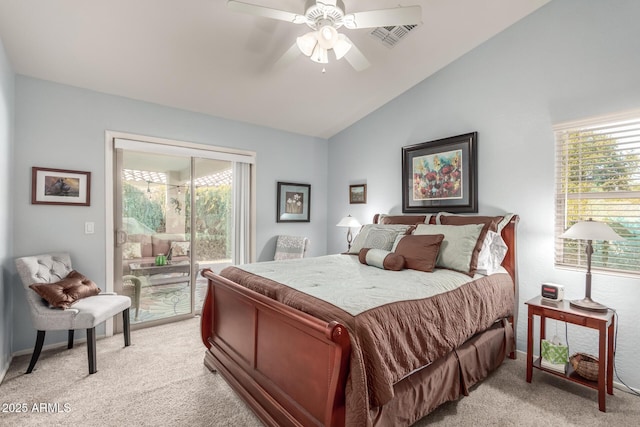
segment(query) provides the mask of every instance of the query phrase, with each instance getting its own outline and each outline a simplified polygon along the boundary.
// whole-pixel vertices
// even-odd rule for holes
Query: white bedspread
[[[406,269],[401,271],[389,271],[361,264],[356,256],[346,255],[329,255],[319,257],[241,265],[237,267],[251,273],[259,275],[330,303],[354,316],[375,307],[399,301],[422,299],[453,290],[475,279],[464,274],[449,270],[437,269],[432,273]]]

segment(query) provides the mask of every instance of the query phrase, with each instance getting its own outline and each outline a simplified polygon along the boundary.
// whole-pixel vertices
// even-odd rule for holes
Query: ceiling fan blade
[[[243,13],[279,20],[298,24],[306,23],[306,16],[295,13],[266,7],[243,2],[232,0],[227,0],[227,8],[233,11]]]
[[[371,66],[371,64],[353,42],[349,38],[345,36],[345,40],[351,44],[351,47],[348,51],[344,56],[347,61],[357,72],[362,71]]]
[[[375,10],[371,11],[357,12],[345,15],[343,20],[346,28],[353,29],[370,28],[391,26],[419,24],[422,18],[421,10],[421,6],[417,5],[416,6],[400,7],[396,8]]]
[[[280,70],[289,65],[297,58],[303,55],[298,46],[296,42],[272,65],[271,69],[274,71]]]

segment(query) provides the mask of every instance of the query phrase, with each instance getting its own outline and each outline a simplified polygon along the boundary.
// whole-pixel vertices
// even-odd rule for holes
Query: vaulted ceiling
[[[223,0],[0,0],[0,36],[15,73],[106,93],[317,137],[329,138],[352,124],[551,0],[344,0],[346,13],[418,4],[422,6],[422,23],[390,49],[366,29],[354,30],[342,29],[373,65],[358,73],[345,61],[332,58],[324,68],[301,55],[288,62],[277,61],[295,42],[296,37],[309,31],[309,27],[230,11]],[[263,6],[304,14],[304,0],[245,0]]]

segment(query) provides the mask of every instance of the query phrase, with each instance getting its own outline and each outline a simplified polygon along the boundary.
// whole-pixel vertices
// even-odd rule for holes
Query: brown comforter
[[[337,320],[349,330],[352,350],[350,362],[350,372],[346,391],[347,425],[368,425],[368,408],[383,405],[394,397],[393,385],[412,372],[446,355],[477,333],[489,328],[495,321],[513,315],[514,299],[513,282],[508,274],[497,274],[481,278],[448,292],[428,298],[387,304],[353,316],[330,304],[276,282],[230,266],[221,272],[222,276],[239,284],[327,322]]]

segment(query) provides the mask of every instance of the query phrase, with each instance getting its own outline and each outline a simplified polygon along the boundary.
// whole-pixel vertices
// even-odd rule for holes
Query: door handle
[[[115,243],[117,247],[118,247],[122,246],[127,240],[127,236],[128,238],[127,232],[121,229],[117,229],[115,233]]]

